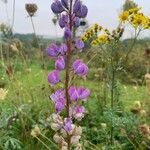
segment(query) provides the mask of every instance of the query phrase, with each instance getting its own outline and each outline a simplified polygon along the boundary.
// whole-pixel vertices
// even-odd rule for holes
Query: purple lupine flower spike
[[[68,0],[61,0],[62,5],[67,9],[68,9]]]
[[[64,15],[62,15],[59,20],[59,24],[61,28],[64,28],[68,22],[68,16]]]
[[[75,43],[75,47],[78,49],[83,49],[84,47],[84,42],[79,38],[78,38]]]
[[[78,90],[79,98],[82,100],[86,101],[87,99],[90,95],[90,90],[82,87],[79,87]]]
[[[51,85],[54,85],[60,82],[60,72],[57,70],[56,70],[52,71],[52,72],[48,74],[48,80]]]
[[[53,43],[47,48],[47,52],[49,56],[54,57],[58,56],[59,51],[59,47],[54,43]]]
[[[64,70],[65,66],[65,61],[63,56],[61,56],[56,60],[55,65],[56,70],[60,70],[58,71]]]
[[[56,0],[56,1],[52,3],[51,8],[52,11],[56,14],[62,13],[64,10],[64,9],[60,1],[58,0]]]
[[[82,106],[76,106],[73,113],[74,118],[78,120],[82,120],[83,116],[84,118],[85,108]]]
[[[70,40],[72,37],[72,33],[68,27],[65,27],[64,36],[64,37],[66,40]]]
[[[62,43],[59,49],[59,52],[63,55],[67,52],[67,48],[68,49],[66,44],[64,43]]]
[[[65,118],[64,121],[64,127],[65,131],[69,133],[72,129],[72,122],[71,118]]]

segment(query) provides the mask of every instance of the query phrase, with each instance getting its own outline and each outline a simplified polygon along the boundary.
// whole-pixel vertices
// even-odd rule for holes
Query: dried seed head
[[[30,17],[33,17],[36,12],[38,8],[36,4],[34,3],[29,3],[25,5],[25,8],[28,13]]]

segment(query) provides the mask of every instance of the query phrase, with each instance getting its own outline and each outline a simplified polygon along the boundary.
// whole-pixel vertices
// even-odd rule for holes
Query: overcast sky
[[[29,33],[33,32],[30,20],[27,16],[27,14],[25,10],[25,3],[36,3],[38,6],[38,12],[36,13],[36,17],[34,17],[35,26],[37,34],[43,35],[56,36],[56,31],[54,25],[53,26],[51,19],[52,21],[53,14],[51,10],[50,11],[50,6],[53,0],[16,0],[15,22],[14,27],[14,31],[18,33]],[[89,10],[88,17],[87,17],[89,24],[98,23],[99,23],[106,27],[110,29],[112,29],[116,27],[118,22],[118,17],[117,17],[121,8],[121,7],[125,0],[83,0],[84,3],[88,6]],[[3,2],[0,0],[0,22],[8,22],[9,18],[9,22],[11,22],[12,14],[12,10],[13,0],[8,0],[8,18],[7,17],[6,12],[6,8]],[[150,0],[135,0],[136,3],[143,8],[143,12],[150,16]],[[57,31],[57,35],[61,35],[62,32],[61,32],[58,27]]]

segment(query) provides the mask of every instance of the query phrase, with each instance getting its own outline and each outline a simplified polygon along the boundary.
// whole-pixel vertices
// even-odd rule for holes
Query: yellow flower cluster
[[[119,17],[120,21],[120,22],[124,23],[128,22],[130,24],[136,29],[139,27],[142,29],[150,29],[150,18],[146,16],[142,13],[140,12],[141,8],[136,7],[136,8],[129,9],[128,11],[125,11],[121,13]]]
[[[109,39],[109,36],[107,34],[103,34],[99,36],[97,38],[91,42],[92,47],[93,46],[96,46],[101,44],[108,43]]]
[[[98,31],[99,33],[102,29],[103,28],[99,25],[97,24],[93,24],[95,25],[91,26],[81,38],[81,40],[85,42],[86,41],[93,37],[93,36],[98,34]]]

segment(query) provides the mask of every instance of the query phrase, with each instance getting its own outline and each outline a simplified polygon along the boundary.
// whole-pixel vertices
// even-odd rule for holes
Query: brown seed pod
[[[38,8],[36,4],[34,3],[27,3],[29,4],[25,4],[25,8],[28,13],[30,17],[33,17],[35,13],[36,13]]]

